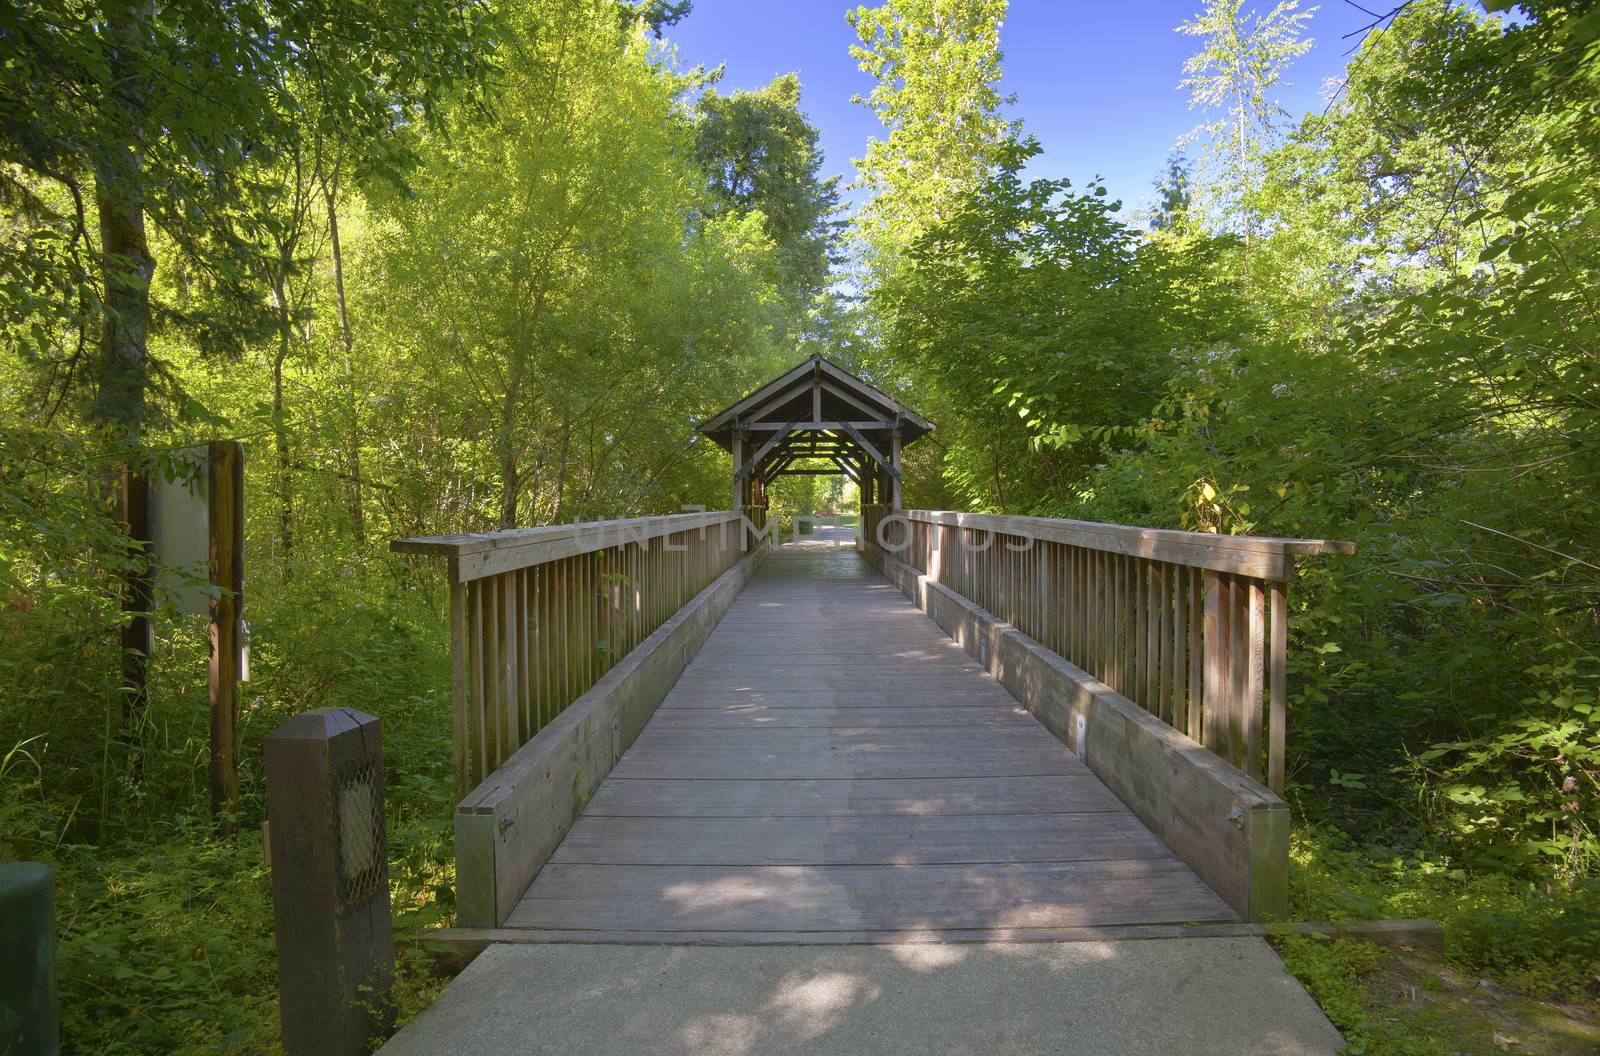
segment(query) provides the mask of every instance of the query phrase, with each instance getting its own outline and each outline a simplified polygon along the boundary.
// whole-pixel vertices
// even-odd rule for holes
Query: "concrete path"
[[[495,945],[479,956],[435,1004],[382,1048],[383,1056],[894,1056],[1061,1054],[1067,1056],[1330,1056],[1341,1046],[1337,1032],[1262,940],[1248,937],[1108,942],[775,947]]]

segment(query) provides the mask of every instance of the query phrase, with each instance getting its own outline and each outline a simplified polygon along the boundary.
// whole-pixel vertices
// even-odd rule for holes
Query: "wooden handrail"
[[[1264,579],[1289,579],[1293,557],[1330,554],[1349,555],[1355,553],[1354,543],[1315,539],[1230,535],[1130,526],[1068,519],[963,513],[945,511],[909,510],[901,512],[908,520],[957,526],[1058,543]]]
[[[1338,541],[1197,533],[1058,519],[919,510],[897,511],[878,505],[863,508],[863,543],[899,560],[1002,619],[1277,792],[1283,791],[1286,718],[1287,586],[1296,556],[1354,554],[1354,544]]]
[[[449,558],[452,582],[463,582],[561,558],[632,543],[643,545],[652,539],[685,531],[724,525],[738,520],[740,514],[729,511],[714,511],[585,522],[449,536],[399,538],[390,543],[393,552]]]
[[[395,539],[390,546],[396,552],[448,559],[451,597],[452,710],[457,797],[464,796],[592,686],[621,659],[734,564],[748,548],[739,512],[711,512],[590,522],[465,535]]]

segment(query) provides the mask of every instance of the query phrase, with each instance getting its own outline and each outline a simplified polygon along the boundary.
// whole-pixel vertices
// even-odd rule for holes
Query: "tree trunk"
[[[155,266],[147,241],[144,212],[143,123],[146,88],[142,73],[142,54],[150,9],[149,3],[111,5],[105,13],[105,34],[112,44],[109,60],[111,89],[105,101],[103,139],[110,144],[95,160],[95,195],[103,259],[104,311],[91,415],[99,422],[109,442],[128,449],[121,475],[119,517],[139,556],[124,576],[121,601],[126,622],[122,634],[125,731],[130,730],[147,710],[152,601],[151,536],[146,459],[141,447],[147,414],[149,293]]]
[[[518,449],[515,441],[518,400],[517,386],[513,383],[507,385],[502,404],[502,416],[497,444],[502,486],[499,521],[499,528],[506,530],[516,528],[517,512],[521,483],[518,465]]]
[[[290,453],[283,385],[283,372],[290,350],[291,331],[285,283],[289,262],[285,259],[279,261],[279,269],[273,277],[273,290],[279,310],[280,331],[278,352],[274,357],[272,367],[272,404],[277,486],[279,511],[279,542],[282,555],[288,558],[293,552],[293,528]]]
[[[337,212],[337,174],[332,182],[324,184],[338,318],[344,355],[343,368],[349,401],[350,435],[346,458],[350,487],[350,511],[357,551],[364,549],[365,538],[362,487],[361,439],[359,405],[355,392],[352,368],[353,335],[349,321],[342,263],[342,251]]]

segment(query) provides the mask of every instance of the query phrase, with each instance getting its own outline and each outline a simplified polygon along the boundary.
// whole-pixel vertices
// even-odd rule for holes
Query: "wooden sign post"
[[[211,753],[210,767],[211,807],[222,832],[232,832],[232,814],[237,804],[237,685],[244,675],[241,637],[244,557],[243,451],[238,441],[224,440],[172,453],[175,469],[157,477],[147,504],[158,568],[156,581],[181,613],[208,615],[210,646],[209,675]]]

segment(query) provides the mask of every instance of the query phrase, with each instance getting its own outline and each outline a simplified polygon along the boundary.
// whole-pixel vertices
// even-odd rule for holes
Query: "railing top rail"
[[[1001,533],[1271,580],[1286,580],[1292,571],[1291,558],[1302,556],[1355,554],[1355,543],[1332,540],[1217,534],[1110,524],[1067,519],[907,509],[903,515],[910,520]]]
[[[462,582],[582,553],[591,552],[629,543],[644,543],[652,539],[694,529],[715,527],[739,520],[741,514],[731,511],[701,512],[596,521],[446,536],[400,538],[391,541],[392,552],[447,558],[451,562],[452,580]]]

